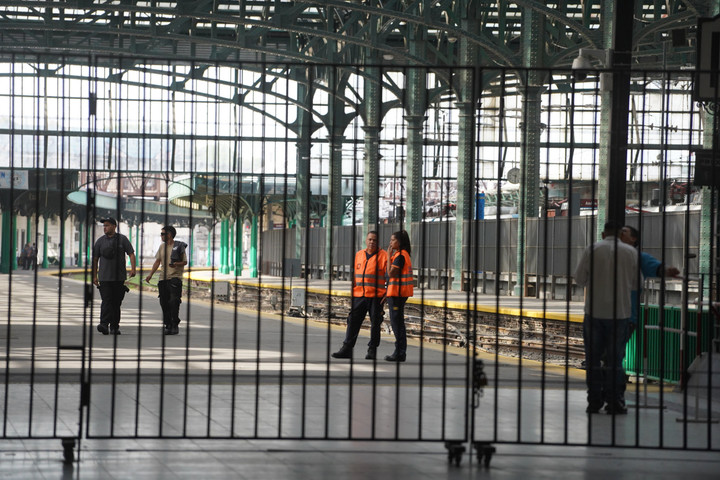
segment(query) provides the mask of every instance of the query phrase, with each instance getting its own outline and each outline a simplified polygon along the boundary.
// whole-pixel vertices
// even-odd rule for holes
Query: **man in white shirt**
[[[619,228],[611,223],[607,223],[602,234],[603,239],[587,248],[582,255],[575,272],[575,282],[581,287],[586,287],[583,330],[586,360],[586,381],[588,388],[588,402],[587,413],[598,413],[604,403],[606,412],[612,414],[627,414],[623,397],[625,377],[622,365],[625,353],[625,342],[631,311],[631,292],[637,289],[638,254],[636,249],[624,243],[618,238]],[[601,359],[605,359],[606,365],[601,365]]]
[[[156,259],[150,272],[145,281],[149,283],[155,272],[162,266],[161,277],[158,286],[160,303],[163,313],[164,331],[165,335],[177,335],[179,331],[179,311],[182,295],[182,280],[184,267],[187,263],[186,246],[184,242],[175,241],[176,229],[172,226],[164,226],[161,231],[162,242],[156,254]]]

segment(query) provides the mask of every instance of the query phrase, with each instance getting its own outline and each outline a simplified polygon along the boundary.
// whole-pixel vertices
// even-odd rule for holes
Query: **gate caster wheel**
[[[74,461],[74,449],[76,442],[75,438],[62,438],[63,453],[64,463],[67,464],[72,464]]]
[[[448,463],[455,463],[456,467],[460,465],[463,455],[465,451],[465,446],[460,442],[445,442],[445,446],[448,451]]]
[[[493,455],[496,451],[496,448],[491,445],[487,443],[475,442],[474,446],[476,453],[478,464],[482,464],[486,467],[489,467]]]

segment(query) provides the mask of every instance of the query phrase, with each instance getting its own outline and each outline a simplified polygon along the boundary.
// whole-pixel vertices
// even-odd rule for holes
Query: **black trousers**
[[[99,284],[99,289],[102,301],[101,305],[100,320],[102,324],[107,325],[112,328],[118,328],[121,314],[121,305],[126,292],[126,288],[123,281],[101,281]]]
[[[371,322],[371,338],[368,346],[377,348],[379,346],[381,334],[381,327],[383,319],[383,308],[381,304],[382,297],[353,297],[353,301],[351,310],[347,320],[347,324],[346,337],[343,344],[353,349],[357,340],[358,335],[363,322],[369,311]]]
[[[163,313],[163,322],[165,327],[169,327],[178,326],[180,322],[179,316],[179,312],[182,296],[182,281],[178,278],[174,278],[167,280],[162,280],[158,282],[159,298],[160,303]]]

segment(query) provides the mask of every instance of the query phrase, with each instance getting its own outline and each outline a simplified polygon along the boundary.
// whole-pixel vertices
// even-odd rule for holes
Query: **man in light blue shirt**
[[[674,277],[680,274],[679,270],[672,266],[665,268],[662,262],[646,252],[640,252],[640,273],[643,275],[641,280],[654,277]],[[632,308],[629,327],[628,338],[630,337],[638,324],[639,314],[640,294],[642,293],[642,282],[640,282],[637,289],[631,292]],[[625,243],[634,247],[639,247],[640,235],[639,231],[632,226],[626,225],[621,229],[620,239]]]
[[[640,272],[643,278],[639,278],[637,288],[631,291],[632,310],[628,325],[628,329],[625,344],[629,341],[639,324],[640,301],[642,290],[642,283],[644,279],[656,277],[675,277],[681,273],[677,268],[671,266],[665,267],[663,263],[648,253],[644,252],[640,252],[639,260]],[[621,230],[620,238],[623,242],[638,249],[640,242],[640,233],[636,228],[626,224]],[[623,399],[626,387],[627,377],[626,381],[623,385]]]

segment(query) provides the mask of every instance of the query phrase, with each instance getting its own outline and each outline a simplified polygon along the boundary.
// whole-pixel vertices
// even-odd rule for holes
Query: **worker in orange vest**
[[[346,336],[341,349],[331,355],[335,358],[352,358],[352,353],[362,324],[368,312],[370,313],[371,323],[371,336],[368,346],[368,350],[365,358],[369,360],[375,360],[377,348],[380,342],[381,325],[383,320],[383,305],[386,292],[386,270],[388,263],[387,253],[379,248],[378,236],[376,231],[370,231],[366,237],[366,248],[357,252],[355,258],[352,285],[352,306],[347,321]]]
[[[404,314],[404,307],[407,299],[413,295],[413,281],[412,266],[410,257],[411,247],[408,233],[404,230],[392,234],[388,251],[388,272],[389,278],[388,282],[387,297],[391,326],[396,339],[394,353],[385,357],[385,361],[398,362],[404,362],[406,358],[407,341]]]

